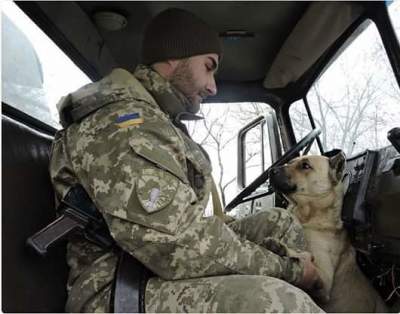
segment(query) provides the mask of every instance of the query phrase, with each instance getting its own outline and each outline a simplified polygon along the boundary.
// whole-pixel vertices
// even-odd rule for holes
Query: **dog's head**
[[[288,200],[293,204],[299,206],[303,206],[315,208],[325,208],[329,206],[328,202],[333,202],[338,196],[338,192],[340,189],[345,167],[345,157],[342,151],[336,150],[325,156],[310,155],[299,157],[292,160],[288,163],[282,166],[271,169],[270,178],[271,183],[275,190],[283,193]]]

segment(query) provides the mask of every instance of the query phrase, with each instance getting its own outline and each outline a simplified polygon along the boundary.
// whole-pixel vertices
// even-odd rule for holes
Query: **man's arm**
[[[147,228],[112,215],[105,215],[116,242],[124,249],[139,259],[155,273],[165,279],[178,279],[207,276],[234,274],[246,274],[271,276],[285,280],[294,284],[300,284],[303,278],[303,268],[299,260],[292,258],[279,256],[252,242],[240,239],[236,234],[217,217],[199,218],[183,230],[175,235],[170,235],[153,229]],[[190,211],[190,205],[186,207]]]

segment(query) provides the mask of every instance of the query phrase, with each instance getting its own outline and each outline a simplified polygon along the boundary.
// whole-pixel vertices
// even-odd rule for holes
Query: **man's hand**
[[[302,279],[299,284],[299,287],[306,291],[311,292],[316,291],[322,289],[323,285],[322,281],[317,271],[317,269],[314,263],[313,264],[314,259],[312,255],[308,252],[304,252],[299,255],[300,260],[304,266]]]

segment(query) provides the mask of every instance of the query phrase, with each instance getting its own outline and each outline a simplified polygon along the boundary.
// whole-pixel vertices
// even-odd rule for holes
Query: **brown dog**
[[[338,153],[330,158],[323,156],[303,156],[292,160],[286,165],[272,169],[270,179],[275,189],[283,193],[290,203],[290,208],[303,226],[309,248],[315,259],[315,263],[324,286],[317,294],[317,301],[324,310],[330,312],[386,312],[387,309],[383,301],[357,266],[355,258],[355,249],[350,245],[350,240],[342,224],[341,213],[344,192],[342,181],[345,164],[345,158],[342,152],[338,151]]]

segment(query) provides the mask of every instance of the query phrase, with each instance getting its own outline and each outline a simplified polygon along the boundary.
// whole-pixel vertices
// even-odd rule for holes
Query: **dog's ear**
[[[343,177],[346,164],[346,159],[345,154],[340,150],[336,149],[330,152],[323,154],[329,158],[329,164],[330,168],[329,173],[330,177],[334,184],[336,184],[341,181]]]

